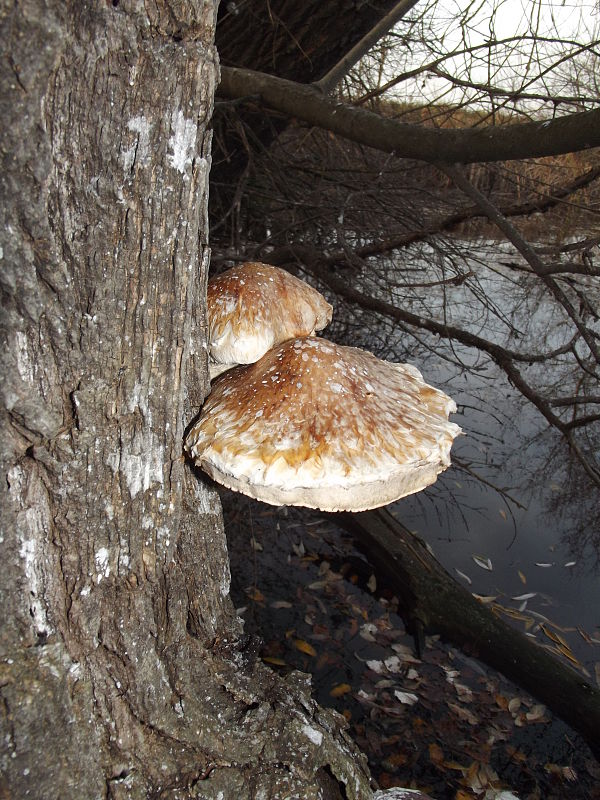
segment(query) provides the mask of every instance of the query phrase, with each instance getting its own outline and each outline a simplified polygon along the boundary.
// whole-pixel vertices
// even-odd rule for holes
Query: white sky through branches
[[[375,51],[369,58],[367,69],[376,69],[380,85],[394,81],[388,95],[412,103],[467,104],[496,111],[542,115],[568,113],[593,107],[600,99],[600,12],[598,0],[478,0],[432,0],[416,5],[410,15],[398,25],[392,38],[396,45],[385,53],[382,64]]]

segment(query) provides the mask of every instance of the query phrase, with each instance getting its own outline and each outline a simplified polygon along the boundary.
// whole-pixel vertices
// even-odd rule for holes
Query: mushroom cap
[[[318,291],[284,270],[258,262],[246,262],[210,279],[208,285],[207,294],[209,333],[209,353],[211,361],[218,365],[227,365],[212,371],[213,375],[234,365],[254,363],[273,346],[294,337],[312,335],[315,331],[323,329],[332,319],[332,307]]]
[[[360,511],[384,505],[427,487],[450,462],[450,445],[461,429],[446,418],[457,406],[445,393],[427,385],[415,367],[382,361],[364,350],[336,345],[324,339],[311,337],[290,340],[272,349],[255,364],[230,371],[216,380],[198,419],[187,436],[185,446],[189,456],[217,482],[255,498],[276,505],[298,505],[330,511]]]

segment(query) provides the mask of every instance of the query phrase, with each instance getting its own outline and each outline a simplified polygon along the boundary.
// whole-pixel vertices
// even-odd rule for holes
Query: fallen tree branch
[[[348,52],[318,81],[314,85],[325,94],[331,91],[363,56],[411,10],[418,0],[400,0],[392,10],[385,16]]]
[[[500,672],[529,692],[582,736],[596,757],[600,759],[600,690],[591,685],[579,674],[559,661],[531,639],[510,626],[477,600],[453,579],[429,552],[423,541],[409,531],[384,508],[355,514],[335,514],[332,518],[355,536],[359,545],[366,553],[372,565],[392,587],[399,599],[405,621],[410,631],[418,637],[419,631],[436,633]]]

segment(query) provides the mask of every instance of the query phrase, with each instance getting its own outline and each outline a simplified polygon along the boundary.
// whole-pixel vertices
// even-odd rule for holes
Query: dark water
[[[567,642],[588,678],[600,682],[600,493],[571,455],[563,437],[548,424],[539,411],[512,386],[503,372],[487,357],[468,347],[425,335],[415,339],[393,324],[348,307],[339,307],[331,334],[341,342],[362,346],[391,361],[407,361],[418,367],[428,382],[445,390],[457,403],[458,413],[451,418],[464,429],[452,449],[453,465],[430,489],[392,505],[399,519],[428,542],[443,565],[476,594],[496,597],[499,604],[522,614],[525,620],[512,619],[512,623],[543,640],[538,624],[548,619]],[[544,291],[526,279],[515,280],[501,262],[515,257],[496,242],[453,242],[443,254],[423,247],[405,256],[412,269],[423,266],[423,282],[451,276],[454,261],[458,272],[473,271],[477,278],[450,290],[425,289],[419,297],[400,288],[388,290],[391,266],[374,270],[368,278],[371,292],[415,313],[446,320],[495,343],[524,352],[549,351],[570,339],[573,327]],[[531,385],[550,396],[572,393],[582,373],[569,360],[559,358],[540,365],[519,365]],[[597,463],[600,452],[600,421],[591,426],[585,441]],[[587,297],[600,308],[600,286],[597,279],[587,287]],[[484,570],[472,556],[490,559],[492,570]],[[530,593],[534,597],[514,600]]]
[[[352,735],[369,756],[373,772],[383,786],[416,783],[430,788],[434,797],[455,797],[466,778],[447,763],[486,764],[500,777],[500,785],[513,786],[521,798],[599,798],[600,772],[583,744],[559,721],[547,716],[540,722],[535,700],[454,649],[431,638],[421,663],[403,660],[413,646],[396,611],[395,601],[344,531],[310,510],[273,508],[225,491],[223,497],[232,568],[232,595],[246,622],[246,630],[262,637],[264,655],[276,669],[298,668],[311,673],[316,698],[346,714]],[[414,363],[428,382],[442,388],[456,400],[459,412],[452,417],[465,431],[453,446],[453,466],[431,487],[390,507],[399,520],[429,543],[438,559],[456,579],[497,607],[504,619],[551,649],[593,683],[600,680],[600,500],[559,435],[511,385],[494,363],[466,348],[421,336],[418,341],[393,324],[338,304],[335,323],[327,336],[342,343],[365,347],[384,359]],[[526,290],[515,305],[515,292],[523,292],[494,269],[478,277],[477,290],[494,298],[493,309],[475,306],[472,288],[461,287],[453,299],[453,321],[506,345],[514,345],[513,330],[532,343],[555,347],[565,335],[564,322],[544,297]],[[425,293],[422,298],[388,296],[417,313],[437,314],[448,299]],[[526,376],[539,385],[562,381],[559,363],[553,376],[530,366]],[[399,701],[396,692],[415,694],[419,700],[412,706]],[[502,696],[521,704],[515,714],[502,707]],[[400,653],[402,665],[390,672],[385,664]],[[445,759],[441,764],[431,743],[441,746]],[[470,691],[457,699],[456,681]],[[573,373],[564,373],[566,392]],[[379,673],[371,667],[381,661],[385,665]],[[371,290],[384,293],[385,281]],[[454,682],[447,678],[452,669],[458,673]]]

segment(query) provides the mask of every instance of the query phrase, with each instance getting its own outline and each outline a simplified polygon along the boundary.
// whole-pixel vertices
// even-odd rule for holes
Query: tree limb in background
[[[359,258],[368,258],[373,256],[384,255],[424,240],[445,231],[450,231],[464,223],[485,217],[485,212],[477,205],[448,215],[423,228],[393,236],[355,248],[354,255]],[[600,166],[589,169],[564,186],[552,188],[551,194],[544,194],[535,199],[529,200],[523,203],[514,203],[500,208],[501,213],[507,217],[525,216],[546,211],[558,205],[563,199],[587,186],[600,177]],[[542,272],[546,274],[559,274],[567,273],[596,275],[600,273],[589,265],[569,264],[552,264],[543,266]],[[344,250],[339,250],[332,253],[320,254],[320,260],[330,266],[346,264],[348,256]],[[276,249],[276,257],[285,258],[285,246]],[[590,246],[597,243],[597,239],[589,240]],[[582,245],[577,248],[573,244],[572,249],[581,249]],[[295,248],[289,247],[290,252]]]
[[[600,145],[600,109],[569,115],[548,121],[474,129],[436,129],[398,122],[369,111],[325,98],[318,89],[247,69],[222,67],[219,96],[235,99],[250,95],[258,95],[265,106],[289,116],[337,134],[355,142],[403,157],[435,163],[442,159],[447,163],[473,163],[528,158],[576,152]]]
[[[348,52],[318,81],[314,85],[325,94],[331,91],[356,63],[387,33],[414,7],[419,0],[400,0],[395,7],[384,17]]]

